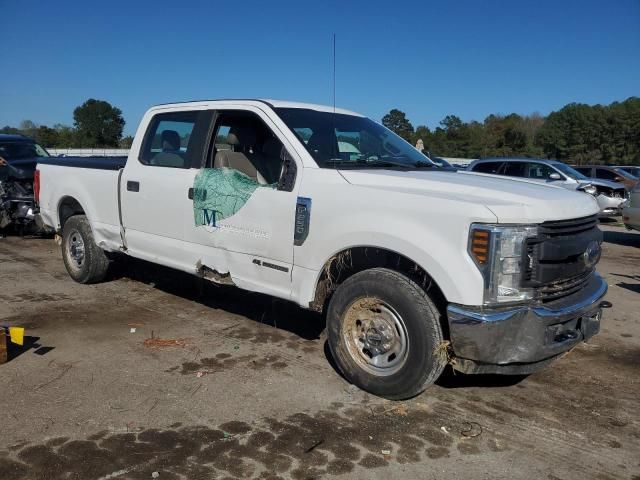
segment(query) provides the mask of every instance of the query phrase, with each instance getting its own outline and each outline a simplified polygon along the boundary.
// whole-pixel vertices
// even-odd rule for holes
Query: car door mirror
[[[614,176],[614,181],[617,182],[624,182],[624,178],[620,176],[616,176],[615,178]]]
[[[554,172],[549,175],[549,179],[552,180],[561,180],[562,178],[560,174]]]

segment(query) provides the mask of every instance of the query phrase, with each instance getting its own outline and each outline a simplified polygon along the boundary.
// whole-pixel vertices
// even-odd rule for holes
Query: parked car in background
[[[622,213],[623,221],[627,229],[631,230],[632,229],[640,231],[640,182],[634,189],[631,193],[628,205],[624,208]]]
[[[33,224],[34,218],[34,208],[33,187],[34,173],[37,162],[49,156],[48,152],[31,138],[22,135],[0,134],[0,231],[12,225],[19,229],[23,229]]]
[[[619,165],[621,166],[616,166],[616,168],[618,168],[632,175],[638,179],[640,180],[640,166]]]
[[[69,275],[79,283],[99,283],[108,271],[110,254],[118,253],[159,263],[215,282],[278,297],[326,314],[328,344],[337,366],[349,381],[376,395],[398,399],[416,395],[437,380],[447,363],[466,373],[527,374],[540,369],[599,331],[606,283],[596,271],[603,238],[596,219],[599,209],[595,198],[520,179],[506,179],[440,169],[414,147],[383,126],[359,114],[331,107],[269,100],[217,100],[164,105],[148,110],[139,126],[128,158],[123,163],[53,159],[38,166],[39,188],[36,193],[43,221],[62,235],[62,256]],[[339,137],[351,140],[340,145]]]
[[[573,166],[574,169],[587,177],[610,181],[624,184],[625,188],[629,191],[633,190],[639,181],[639,179],[630,173],[620,167],[601,165],[584,165],[579,166]]]
[[[444,158],[438,157],[430,157],[431,161],[433,162],[437,165],[442,168],[445,168],[451,170],[457,170],[457,168],[452,165],[446,160]]]
[[[586,192],[596,197],[600,210],[600,216],[619,216],[627,196],[624,185],[610,181],[588,178],[568,165],[554,160],[523,158],[492,158],[473,161],[466,170],[480,173],[525,178],[534,181],[547,184],[561,186],[570,190],[577,190]]]

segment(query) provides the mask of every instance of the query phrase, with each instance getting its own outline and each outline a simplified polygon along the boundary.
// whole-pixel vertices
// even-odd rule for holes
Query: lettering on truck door
[[[297,170],[293,159],[271,121],[257,109],[218,110],[210,141],[206,160],[193,179],[193,199],[191,215],[185,222],[185,233],[193,263],[223,276],[227,275],[241,287],[287,297],[291,288],[291,272],[293,261],[294,222],[298,181],[281,182],[282,162],[289,162],[288,174]]]

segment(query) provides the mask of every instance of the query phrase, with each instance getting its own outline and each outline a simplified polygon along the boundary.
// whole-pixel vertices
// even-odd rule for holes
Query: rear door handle
[[[189,188],[188,191],[188,199],[193,200],[194,194],[194,190],[193,188]]]
[[[140,183],[137,181],[127,181],[127,190],[133,192],[139,192],[140,187]]]

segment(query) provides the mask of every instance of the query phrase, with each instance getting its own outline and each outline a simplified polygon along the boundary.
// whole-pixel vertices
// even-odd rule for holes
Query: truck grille
[[[553,301],[568,296],[581,290],[588,282],[594,270],[590,270],[578,276],[573,278],[544,285],[537,289],[539,299],[544,303]]]
[[[535,288],[538,298],[543,302],[549,302],[572,294],[580,290],[589,280],[594,270],[593,265],[586,265],[584,254],[590,244],[602,241],[602,233],[598,228],[598,219],[596,215],[574,219],[545,222],[539,225],[537,237],[528,240],[525,250],[526,257],[522,280],[524,286]]]
[[[575,219],[556,221],[549,221],[542,223],[539,227],[539,232],[541,235],[552,236],[561,236],[576,235],[594,228],[598,226],[598,216],[595,215]]]

